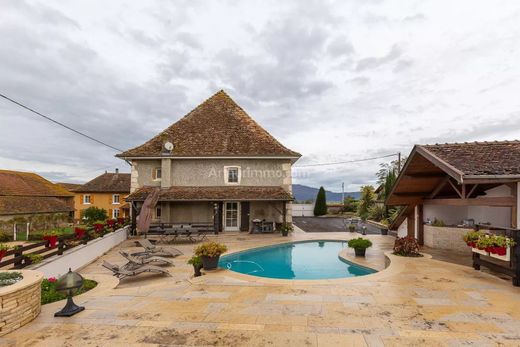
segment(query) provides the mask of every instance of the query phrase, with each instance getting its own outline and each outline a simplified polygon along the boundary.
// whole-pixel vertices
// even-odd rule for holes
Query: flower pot
[[[201,276],[202,275],[201,270],[202,267],[200,266],[193,265],[194,271],[194,276],[197,277]]]
[[[86,231],[84,229],[80,228],[75,228],[74,232],[75,232],[77,240],[78,239],[82,239],[85,235]]]
[[[381,229],[381,235],[388,235],[388,229]]]
[[[365,256],[366,248],[354,248],[355,254],[355,256],[360,256],[364,257]]]
[[[495,252],[497,253],[490,253],[490,256],[497,259],[504,261],[510,261],[510,247],[495,247]]]
[[[0,263],[7,252],[7,250],[0,250]]]
[[[472,250],[473,252],[488,256],[489,256],[489,252],[484,251],[486,250],[481,250],[477,248],[473,247]]]
[[[282,236],[287,237],[289,232],[288,230],[284,230],[281,232]]]
[[[48,241],[48,247],[50,248],[54,248],[56,247],[57,239],[58,241],[58,236],[53,235],[51,236],[45,236],[43,239],[47,241]]]
[[[201,257],[203,264],[203,268],[206,270],[210,270],[215,269],[217,268],[220,256],[221,255],[214,257],[201,256],[203,257]]]

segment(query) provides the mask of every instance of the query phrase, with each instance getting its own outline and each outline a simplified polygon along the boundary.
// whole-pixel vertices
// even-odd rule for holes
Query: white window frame
[[[239,185],[241,181],[241,167],[239,166],[224,166],[224,183],[228,185]],[[229,182],[229,173],[230,169],[237,169],[238,173],[238,181],[236,182]]]
[[[152,180],[155,181],[161,181],[162,179],[162,168],[160,167],[156,167],[152,168]],[[160,177],[156,177],[158,176],[157,173],[160,172]]]
[[[119,205],[120,203],[120,194],[113,194],[112,197],[112,204],[115,205]],[[117,202],[115,198],[117,197]]]
[[[116,208],[112,210],[112,218],[115,219],[119,217],[120,216],[120,212],[119,214],[120,210],[117,208]],[[117,210],[117,214],[116,216],[116,212]]]
[[[90,205],[91,203],[91,195],[89,194],[84,194],[83,197],[83,204],[86,205]],[[86,197],[87,198],[88,196],[88,203],[87,201]]]

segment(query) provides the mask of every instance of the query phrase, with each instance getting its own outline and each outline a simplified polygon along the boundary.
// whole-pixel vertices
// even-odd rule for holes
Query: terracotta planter
[[[48,246],[50,247],[48,248],[55,248],[57,243],[58,237],[57,235],[54,235],[50,236],[44,236],[44,238],[43,239],[49,242]]]
[[[354,248],[355,253],[355,257],[356,256],[364,257],[365,256],[366,248]]]
[[[495,252],[497,253],[490,253],[490,256],[497,259],[504,261],[510,261],[510,247],[495,247]]]
[[[203,263],[203,267],[205,270],[209,270],[216,269],[218,265],[218,263],[220,256],[212,257],[202,256],[201,258]]]

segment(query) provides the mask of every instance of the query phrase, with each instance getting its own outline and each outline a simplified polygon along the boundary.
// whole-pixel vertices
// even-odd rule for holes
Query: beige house
[[[301,155],[282,145],[256,122],[224,92],[220,91],[204,102],[177,122],[147,142],[116,156],[131,162],[131,194],[125,199],[132,204],[133,217],[138,212],[143,202],[154,187],[160,188],[159,201],[154,212],[154,222],[169,224],[187,223],[198,224],[212,224],[216,231],[250,231],[254,219],[275,223],[291,222],[292,181],[291,166]]]

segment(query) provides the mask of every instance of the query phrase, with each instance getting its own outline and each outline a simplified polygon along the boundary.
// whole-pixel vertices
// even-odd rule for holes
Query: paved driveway
[[[344,224],[343,218],[329,217],[293,217],[293,223],[301,229],[306,232],[347,232],[346,228]],[[381,235],[380,229],[379,229],[369,224],[366,224],[367,230],[367,234]]]

